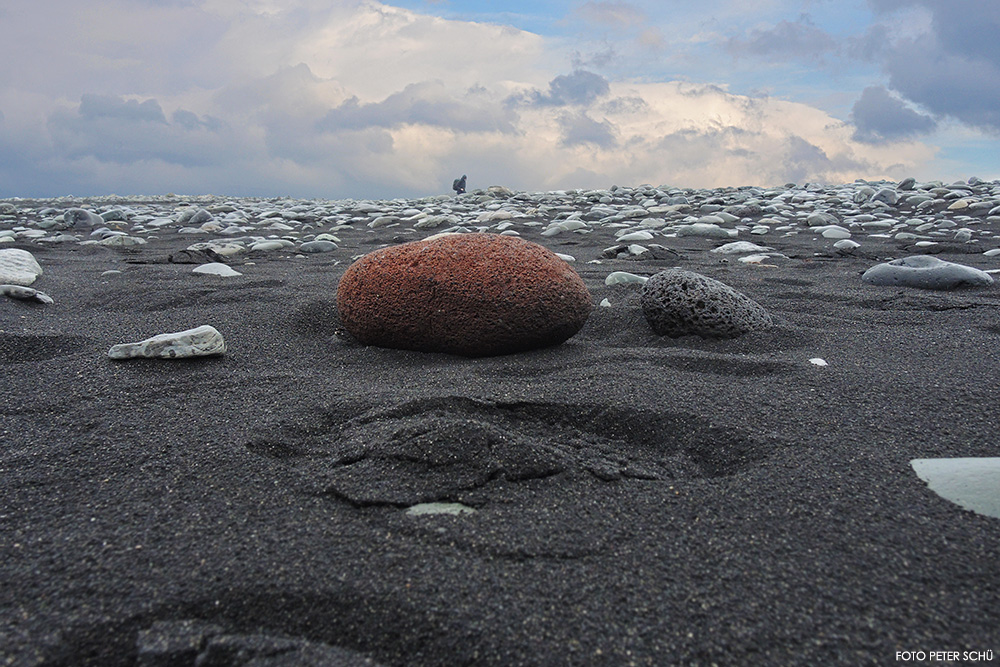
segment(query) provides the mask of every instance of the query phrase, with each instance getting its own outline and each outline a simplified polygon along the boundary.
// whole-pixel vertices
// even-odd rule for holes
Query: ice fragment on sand
[[[646,277],[640,276],[626,272],[616,271],[608,275],[605,280],[605,284],[609,286],[617,284],[637,283],[641,284],[644,283],[649,279]]]
[[[135,358],[183,358],[201,356],[220,355],[226,352],[226,346],[222,336],[214,327],[204,325],[196,328],[175,333],[161,334],[139,342],[119,344],[112,347],[108,352],[109,358],[119,360]]]
[[[862,280],[870,284],[882,286],[905,286],[925,289],[950,290],[965,286],[986,286],[993,283],[993,278],[985,272],[971,267],[941,260],[930,256],[919,255],[903,258],[877,265],[867,270],[862,276]]]
[[[32,284],[38,276],[42,276],[42,269],[31,253],[22,249],[10,248],[0,250],[0,284],[28,286]]]
[[[810,358],[809,362],[817,366],[828,366],[828,363],[824,359],[820,358]]]
[[[991,517],[1000,518],[1000,458],[943,458],[939,459],[915,459],[911,461],[911,466],[919,477],[928,484],[929,488],[942,497],[966,509]]]

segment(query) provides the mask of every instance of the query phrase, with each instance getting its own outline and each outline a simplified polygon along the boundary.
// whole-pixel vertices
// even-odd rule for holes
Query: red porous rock
[[[383,347],[474,356],[489,356],[513,353],[559,344],[581,330],[593,307],[591,297],[580,276],[564,261],[542,246],[516,237],[482,233],[450,234],[373,251],[350,266],[340,280],[336,302],[343,327],[361,343]]]

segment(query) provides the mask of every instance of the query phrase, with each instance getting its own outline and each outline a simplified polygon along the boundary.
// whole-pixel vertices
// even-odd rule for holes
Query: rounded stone
[[[863,281],[870,284],[882,286],[901,286],[937,290],[951,290],[963,287],[980,287],[992,285],[994,281],[990,274],[975,268],[942,260],[927,255],[917,255],[898,259],[871,267],[862,276]]]
[[[443,235],[373,251],[352,264],[341,278],[336,299],[342,325],[352,336],[365,345],[470,356],[490,356],[520,352],[560,344],[581,330],[593,307],[591,296],[579,275],[564,261],[542,246],[516,237],[482,233]]]
[[[71,208],[63,213],[64,222],[68,227],[73,228],[93,227],[105,223],[104,219],[95,213],[81,208]]]
[[[678,269],[667,269],[652,276],[643,286],[641,294],[641,305],[644,315],[656,334],[674,338],[691,334],[706,338],[734,338],[750,331],[766,328],[772,324],[771,317],[764,308],[751,299],[721,282],[694,272]]]

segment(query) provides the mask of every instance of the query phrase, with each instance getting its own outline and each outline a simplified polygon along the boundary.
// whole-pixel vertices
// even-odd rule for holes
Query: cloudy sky
[[[0,197],[164,193],[388,199],[450,192],[451,179],[468,173],[470,189],[497,184],[528,191],[643,184],[705,187],[904,178],[935,179],[1000,178],[1000,4],[994,0],[710,0],[556,1],[361,0],[3,0],[0,14]]]

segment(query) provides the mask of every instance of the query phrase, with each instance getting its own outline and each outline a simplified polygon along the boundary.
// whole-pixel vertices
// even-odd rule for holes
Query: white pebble
[[[198,266],[192,270],[193,273],[205,275],[213,275],[221,277],[234,277],[244,275],[236,271],[227,265],[222,263],[214,262]]]
[[[200,356],[220,355],[226,352],[226,346],[222,336],[214,327],[204,325],[196,328],[175,333],[161,334],[139,342],[119,344],[110,348],[108,355],[111,359],[122,360],[136,358],[182,358]]]
[[[616,271],[608,275],[605,281],[606,286],[618,284],[623,284],[634,283],[643,284],[649,279],[647,278],[626,272]]]

